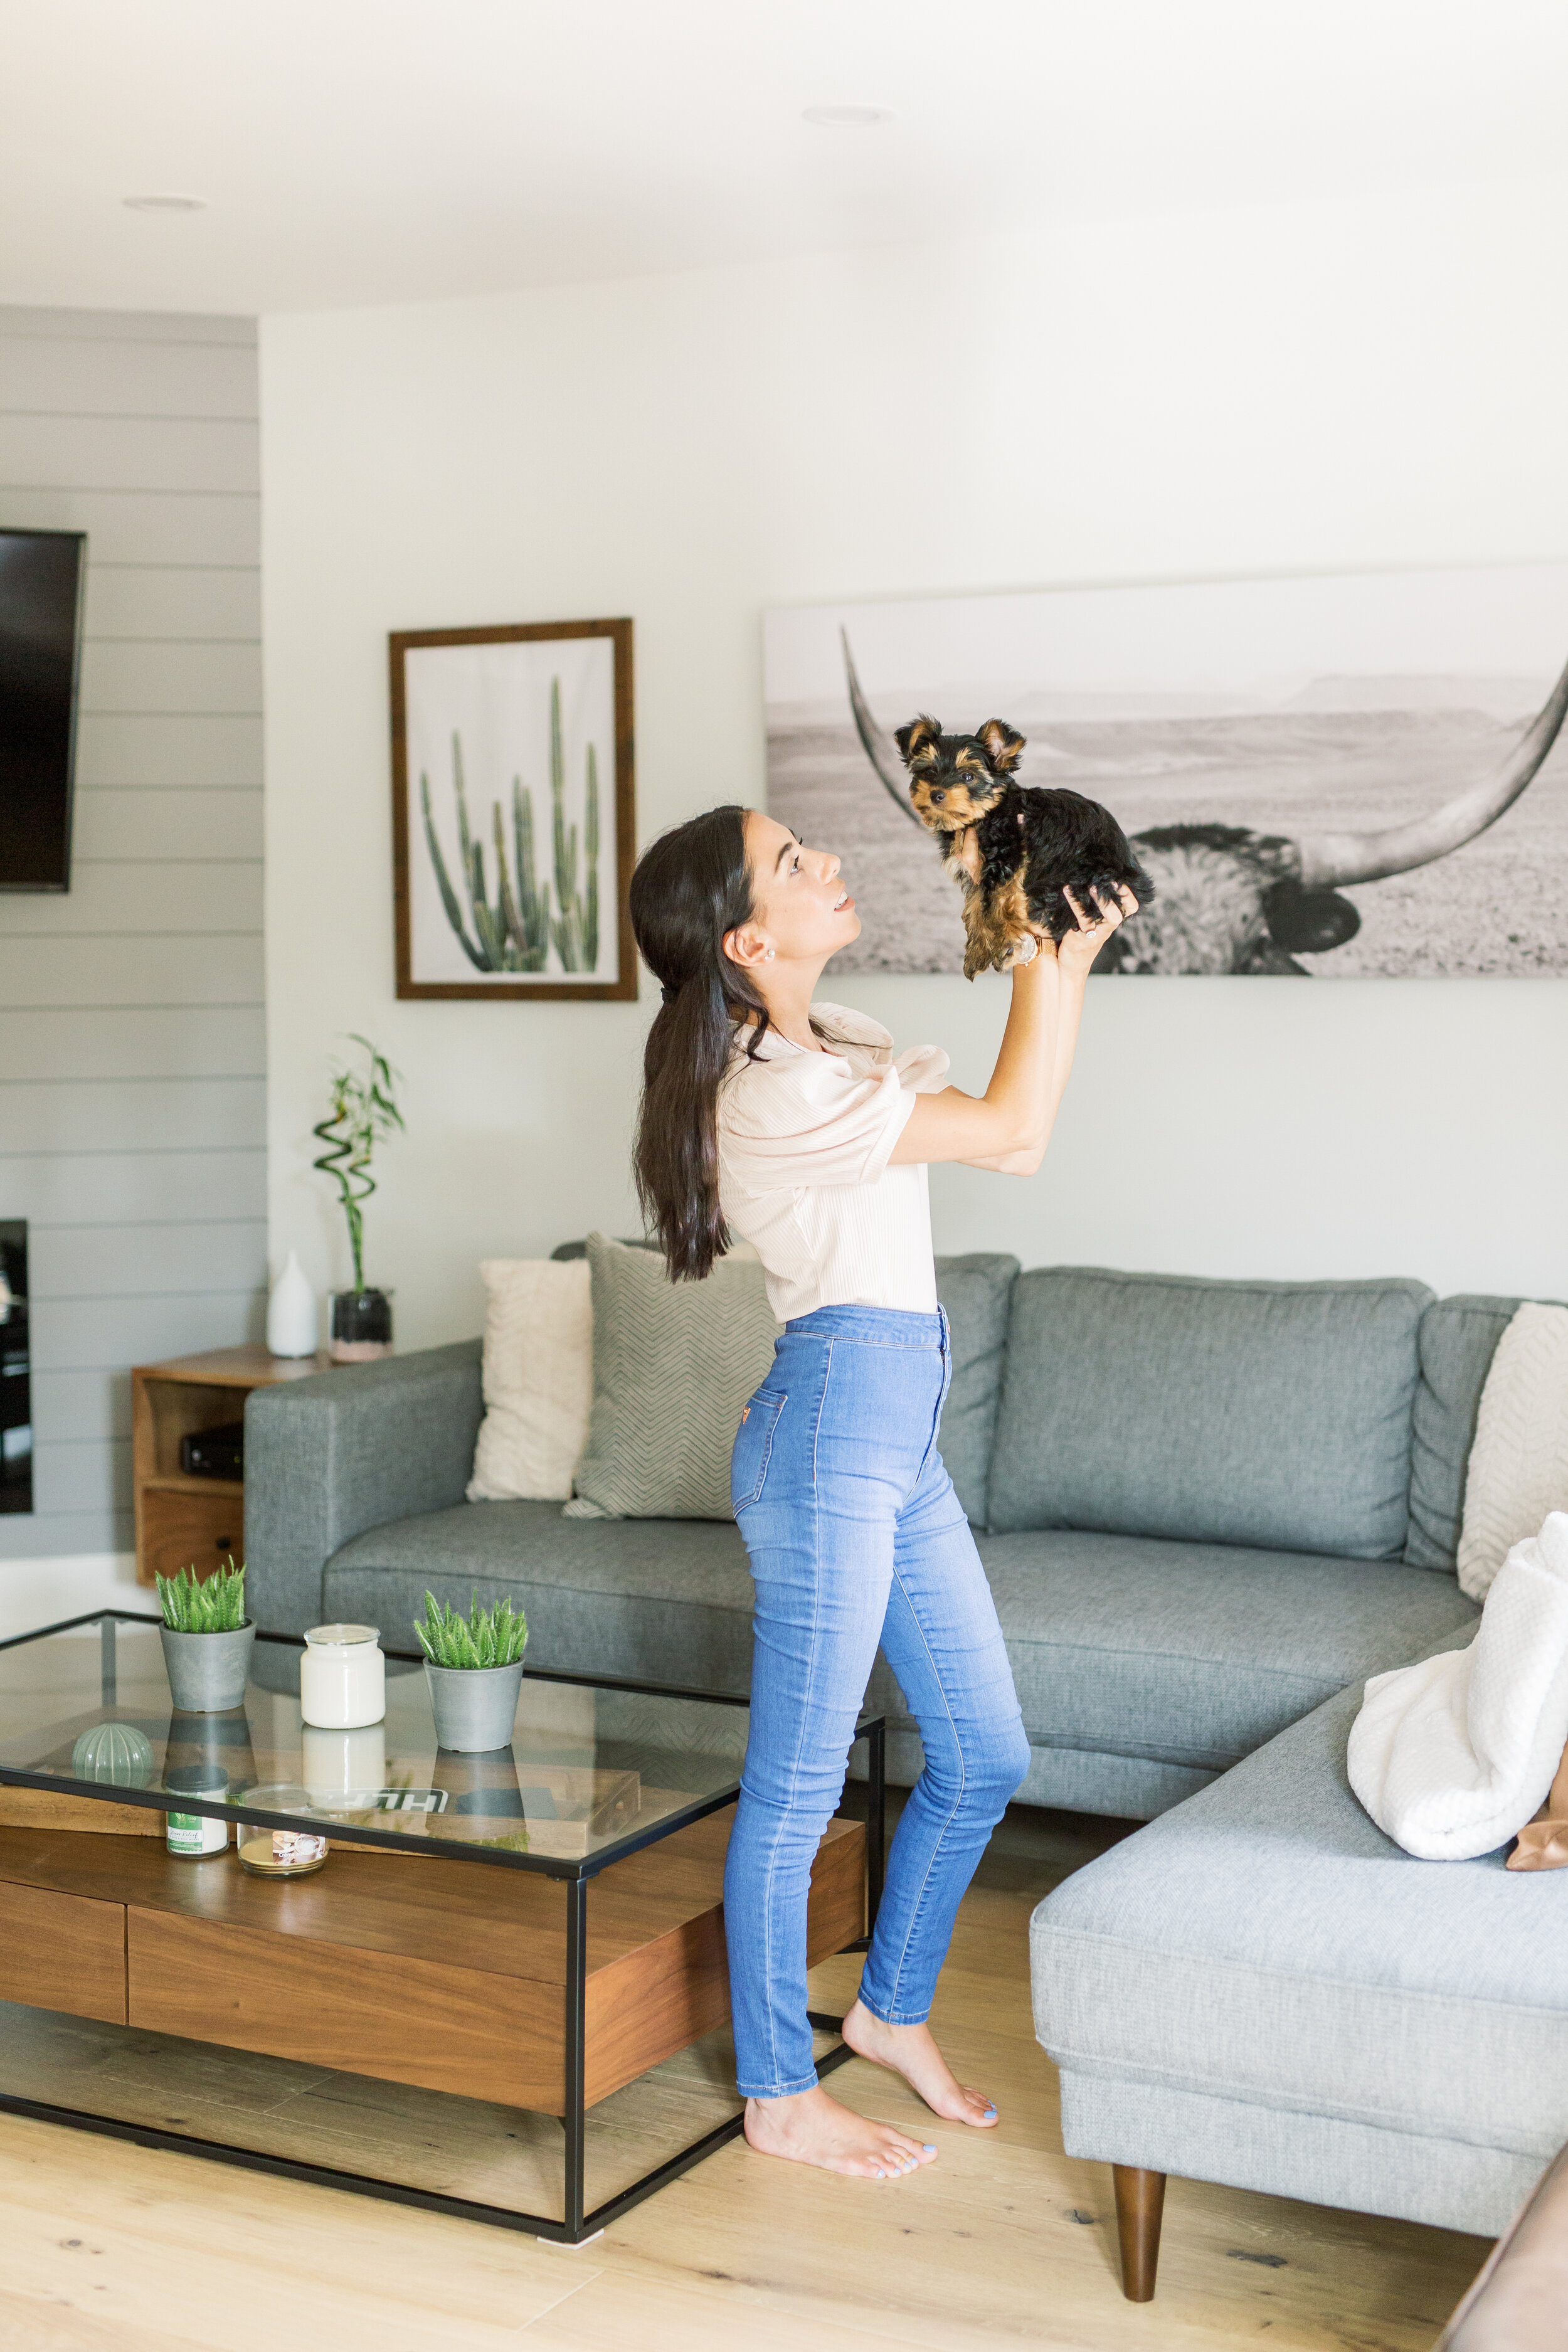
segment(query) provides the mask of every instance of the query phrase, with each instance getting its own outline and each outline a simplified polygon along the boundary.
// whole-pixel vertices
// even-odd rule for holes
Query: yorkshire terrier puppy
[[[1004,721],[991,719],[974,735],[947,735],[935,719],[923,715],[896,731],[895,741],[910,775],[910,796],[918,816],[942,844],[945,868],[962,886],[966,932],[965,977],[1033,961],[1038,931],[1058,941],[1078,925],[1068,890],[1092,920],[1097,892],[1110,906],[1127,886],[1143,907],[1154,889],[1116,820],[1100,805],[1066,788],[1024,788],[1013,777],[1026,740]]]

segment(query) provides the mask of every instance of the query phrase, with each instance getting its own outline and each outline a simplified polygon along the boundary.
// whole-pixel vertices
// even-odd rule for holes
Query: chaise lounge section
[[[1387,1841],[1357,1803],[1344,1774],[1345,1743],[1362,1696],[1359,1684],[1282,1734],[1221,1780],[1065,1882],[1037,1909],[1031,1928],[1031,1969],[1037,2035],[1060,2071],[1064,2145],[1071,2155],[1110,2162],[1129,2229],[1128,2292],[1141,2301],[1152,2292],[1163,2177],[1173,2174],[1491,2235],[1500,2233],[1568,2135],[1568,1873],[1508,1873],[1500,1853],[1468,1864],[1417,1862]]]

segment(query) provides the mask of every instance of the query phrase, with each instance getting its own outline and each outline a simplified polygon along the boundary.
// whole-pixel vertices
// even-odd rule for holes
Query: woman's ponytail
[[[752,919],[743,807],[726,803],[676,828],[655,842],[638,862],[630,883],[630,915],[638,950],[661,985],[662,1001],[645,1044],[643,1088],[634,1154],[635,1179],[646,1218],[661,1244],[671,1279],[703,1279],[731,1244],[719,1203],[718,1092],[732,1052],[735,1022],[756,1016],[748,1049],[754,1052],[768,1026],[767,1006],[722,947],[726,934]]]

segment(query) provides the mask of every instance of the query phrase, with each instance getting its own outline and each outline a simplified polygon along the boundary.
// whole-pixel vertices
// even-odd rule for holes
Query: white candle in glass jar
[[[374,1804],[386,1782],[385,1724],[380,1723],[349,1729],[331,1729],[308,1725],[301,1734],[301,1779],[313,1805],[324,1811],[365,1810]]]
[[[384,1664],[376,1627],[335,1622],[309,1630],[305,1634],[306,1649],[300,1662],[300,1707],[302,1724],[332,1729],[351,1729],[381,1722],[385,1713]]]

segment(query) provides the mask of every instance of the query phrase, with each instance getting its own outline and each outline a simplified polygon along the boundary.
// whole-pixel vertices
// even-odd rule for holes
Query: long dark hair
[[[719,1203],[717,1103],[720,1084],[733,1051],[734,1023],[754,1016],[746,1043],[753,1056],[769,1025],[767,1007],[744,973],[723,951],[724,935],[752,919],[754,908],[745,841],[745,808],[725,803],[666,833],[645,852],[630,878],[630,916],[638,950],[661,986],[663,1001],[647,1036],[633,1167],[644,1213],[662,1247],[671,1279],[702,1279],[731,1243]]]

